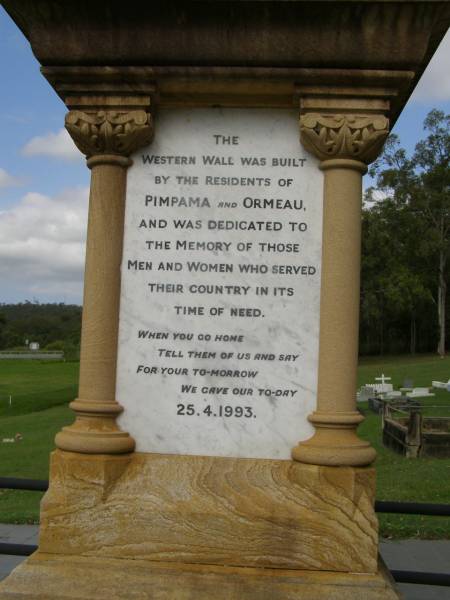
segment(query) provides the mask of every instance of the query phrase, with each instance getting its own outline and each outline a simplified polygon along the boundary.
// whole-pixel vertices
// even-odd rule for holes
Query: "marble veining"
[[[147,452],[237,457],[289,459],[292,446],[313,433],[306,416],[315,409],[317,383],[323,178],[317,160],[300,145],[296,112],[282,109],[169,109],[158,114],[154,144],[133,155],[133,166],[128,170],[118,358],[117,399],[124,409],[118,424],[135,438],[138,451]]]

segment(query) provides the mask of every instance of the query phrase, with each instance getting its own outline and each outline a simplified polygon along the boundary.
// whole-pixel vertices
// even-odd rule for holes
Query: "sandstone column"
[[[80,364],[79,397],[70,404],[76,415],[76,421],[56,435],[56,445],[63,450],[93,454],[118,454],[134,451],[134,441],[128,433],[120,431],[116,423],[116,418],[123,408],[115,401],[116,371],[120,292],[120,269],[122,257],[126,182],[126,172],[131,163],[130,154],[139,148],[150,143],[153,131],[151,117],[145,107],[129,105],[129,98],[126,107],[123,99],[99,99],[96,107],[91,97],[88,108],[81,106],[82,110],[70,110],[66,117],[66,127],[77,146],[87,156],[87,164],[91,171],[91,180],[85,274]]]
[[[324,172],[324,199],[320,327],[317,410],[308,418],[317,430],[312,438],[297,445],[293,451],[293,459],[306,463],[337,466],[363,466],[371,463],[375,457],[375,450],[368,444],[357,437],[356,428],[363,418],[356,409],[360,281],[362,176],[367,170],[367,164],[374,160],[380,151],[388,133],[388,119],[381,114],[323,114],[310,112],[302,115],[300,121],[301,139],[305,147],[321,160],[320,167]]]

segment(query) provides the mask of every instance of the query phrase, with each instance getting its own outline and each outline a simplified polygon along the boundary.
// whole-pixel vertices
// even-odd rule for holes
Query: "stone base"
[[[240,459],[195,456],[162,455],[138,453],[120,456],[83,455],[55,450],[51,462],[50,487],[41,504],[40,551],[49,554],[86,556],[197,564],[369,573],[377,572],[378,530],[373,508],[374,490],[374,469],[306,465],[287,460]]]
[[[362,600],[399,600],[400,596],[393,588],[393,583],[383,566],[374,574],[360,574],[249,568],[147,562],[147,561],[58,556],[37,552],[13,572],[0,586],[0,600],[111,600],[222,600]]]
[[[119,599],[130,600],[285,600],[296,599],[376,600],[397,598],[389,579],[379,568],[377,558],[378,532],[373,506],[374,494],[374,470],[369,468],[325,467],[288,461],[145,454],[115,456],[78,454],[56,450],[52,456],[49,489],[42,502],[39,550],[0,585],[0,599],[57,600]]]

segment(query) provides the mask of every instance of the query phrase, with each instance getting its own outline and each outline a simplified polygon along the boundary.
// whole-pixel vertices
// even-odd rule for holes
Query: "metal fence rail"
[[[39,491],[47,491],[49,484],[49,480],[39,480],[18,478],[4,477],[0,477],[0,489],[14,489],[18,490]]]
[[[0,555],[28,556],[34,553],[38,548],[38,546],[29,544],[0,543]]]
[[[375,501],[375,511],[378,513],[405,514],[412,514],[428,516],[450,516],[450,505],[444,504],[405,502],[389,501]]]
[[[440,504],[387,501],[375,501],[375,511],[379,513],[406,514],[414,514],[432,516],[450,516],[450,505]],[[446,586],[450,587],[450,574],[446,573],[439,573],[395,570],[391,570],[391,575],[397,583],[406,583],[423,585]],[[0,489],[14,489],[34,491],[47,491],[49,483],[47,480],[38,480],[4,477],[0,477]],[[22,556],[29,556],[38,549],[38,546],[26,544],[20,544],[0,543],[0,555],[4,554]]]
[[[392,576],[397,583],[406,583],[423,585],[446,586],[450,586],[450,574],[435,573],[429,572],[421,572],[397,570],[391,570],[390,572]]]

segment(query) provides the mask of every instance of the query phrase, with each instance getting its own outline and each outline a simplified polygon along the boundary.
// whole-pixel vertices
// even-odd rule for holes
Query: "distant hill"
[[[81,322],[82,307],[76,305],[56,304],[43,304],[28,301],[17,304],[0,304],[0,350],[25,347],[26,342],[38,342],[41,348],[56,350],[64,350],[66,354],[72,355],[78,351],[80,342]]]

